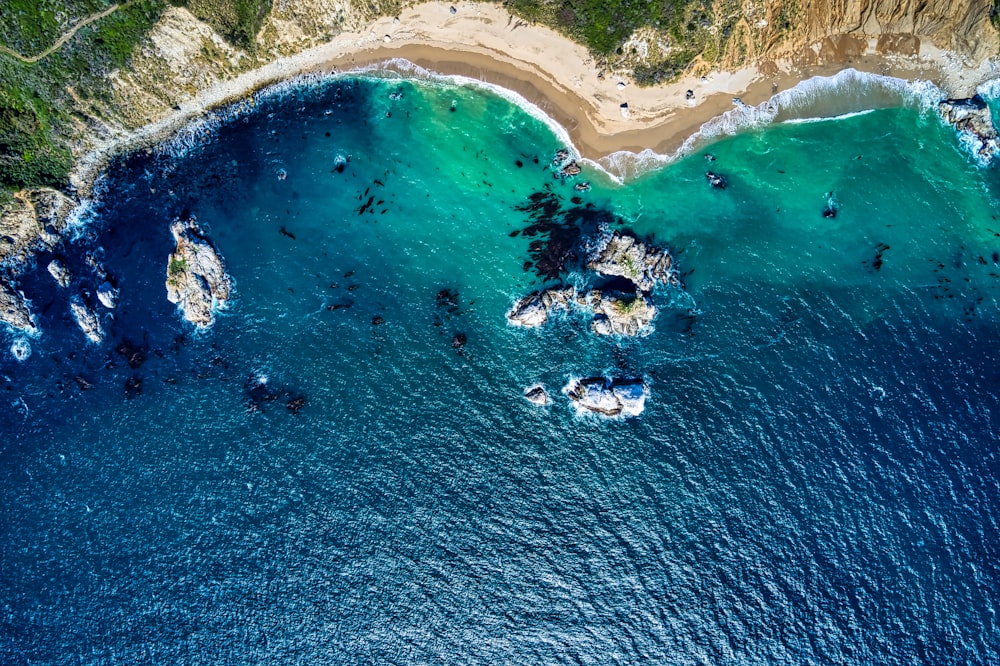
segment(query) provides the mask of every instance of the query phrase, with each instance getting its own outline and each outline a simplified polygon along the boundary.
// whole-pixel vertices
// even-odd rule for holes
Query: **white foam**
[[[12,354],[16,360],[24,362],[31,355],[32,349],[29,340],[25,337],[18,337],[13,340],[10,349]]]
[[[977,87],[976,92],[985,98],[995,100],[1000,98],[1000,78],[997,78],[984,82]]]
[[[845,120],[850,118],[864,116],[873,113],[876,109],[870,109],[861,111],[844,113],[844,114],[826,117],[806,118],[792,118],[782,121],[783,124],[804,124]]]

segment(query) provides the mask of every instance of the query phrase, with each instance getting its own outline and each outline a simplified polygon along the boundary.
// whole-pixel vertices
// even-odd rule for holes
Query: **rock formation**
[[[553,288],[534,292],[516,302],[506,315],[510,323],[521,327],[534,328],[544,325],[553,311],[574,309],[593,312],[592,330],[599,335],[613,335],[634,336],[651,332],[650,325],[658,311],[643,293],[604,292],[598,288],[587,292],[577,292],[573,287],[559,286]]]
[[[69,271],[61,260],[57,259],[53,259],[47,266],[48,271],[56,281],[60,287],[67,288],[71,281],[72,277]]]
[[[605,416],[638,415],[644,410],[644,403],[648,393],[648,388],[642,380],[637,378],[621,378],[607,379],[603,377],[590,377],[571,380],[564,390],[577,409],[597,413]]]
[[[70,301],[70,306],[71,312],[78,325],[91,343],[98,343],[102,341],[104,337],[104,333],[99,319],[92,308],[85,302],[82,296],[78,295],[74,295]]]
[[[2,235],[0,235],[0,264],[18,270],[28,263],[36,251],[52,249],[60,240],[60,234],[65,227],[65,218],[75,205],[74,201],[56,190],[42,188],[35,190],[18,192],[0,212],[2,223]]]
[[[29,303],[21,293],[15,289],[4,279],[0,277],[0,320],[13,329],[31,334],[34,334],[37,330],[34,318],[29,308]]]
[[[546,322],[551,311],[560,309],[567,310],[576,297],[576,291],[571,287],[560,286],[540,291],[534,292],[516,302],[506,315],[508,321],[514,325],[531,328],[538,327]]]
[[[97,296],[102,305],[109,309],[113,309],[116,307],[119,294],[119,290],[113,286],[110,282],[105,281],[98,287]]]
[[[515,303],[506,315],[510,324],[532,328],[544,325],[553,311],[575,309],[592,312],[591,328],[597,335],[612,335],[633,336],[647,334],[652,331],[651,323],[658,313],[649,295],[657,284],[678,284],[671,256],[665,249],[645,244],[630,234],[616,231],[594,249],[586,268],[604,276],[622,279],[623,284],[607,289],[595,289],[579,292],[573,287],[560,285],[531,293]]]
[[[535,384],[524,390],[524,398],[535,405],[544,406],[550,404],[551,399],[547,391],[541,384]]]
[[[166,286],[169,301],[178,305],[184,318],[199,328],[210,327],[214,321],[214,309],[226,306],[230,293],[232,281],[225,271],[221,256],[193,218],[188,220],[176,220],[169,226],[177,247],[168,259]]]
[[[604,293],[595,289],[590,292],[589,304],[595,314],[591,324],[592,330],[598,335],[611,335],[634,336],[650,332],[651,323],[657,313],[655,306],[641,293],[625,294],[616,292]]]
[[[938,109],[941,116],[959,132],[972,138],[977,144],[976,150],[980,157],[990,159],[998,153],[998,133],[992,121],[991,113],[985,101],[980,95],[977,94],[970,98],[956,99],[947,99],[940,102]]]
[[[676,278],[672,271],[672,258],[666,250],[644,244],[633,236],[615,231],[607,242],[593,257],[587,264],[587,268],[604,275],[624,277],[636,285],[638,289],[644,292],[650,292],[657,283],[676,283]]]

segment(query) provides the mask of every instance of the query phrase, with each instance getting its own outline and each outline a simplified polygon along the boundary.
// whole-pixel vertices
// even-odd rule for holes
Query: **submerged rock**
[[[648,388],[642,380],[637,378],[615,378],[609,380],[603,377],[590,377],[571,380],[564,390],[577,409],[597,413],[605,416],[638,415],[644,410],[644,402],[648,394]]]
[[[19,361],[25,361],[32,353],[30,343],[25,337],[18,337],[13,340],[10,350],[15,359]]]
[[[84,300],[81,295],[74,295],[70,301],[70,309],[72,314],[78,325],[90,342],[97,343],[101,342],[105,336],[99,319],[92,309]]]
[[[48,271],[60,286],[64,288],[68,287],[71,281],[72,277],[68,269],[62,261],[58,259],[53,259],[47,266]]]
[[[102,305],[109,309],[115,309],[119,295],[119,290],[113,286],[110,282],[105,281],[98,287],[97,296]]]
[[[604,275],[623,277],[635,284],[638,289],[644,292],[650,292],[658,282],[665,284],[677,281],[672,271],[672,257],[666,250],[653,246],[648,246],[633,236],[615,231],[607,242],[593,257],[587,264],[588,269],[595,271]]]
[[[727,178],[723,175],[708,170],[705,175],[708,182],[712,188],[724,190],[728,184]]]
[[[599,335],[611,335],[634,336],[651,332],[651,323],[657,313],[657,309],[642,293],[626,294],[616,292],[604,293],[596,289],[591,292],[589,303],[594,312],[594,318],[591,324],[592,330]]]
[[[193,218],[188,220],[176,220],[171,224],[170,229],[177,246],[168,259],[166,285],[169,302],[178,304],[184,318],[199,328],[206,328],[214,324],[214,309],[226,306],[231,290],[231,279],[225,271],[222,258]]]
[[[970,98],[948,99],[939,102],[938,110],[943,119],[961,133],[966,134],[977,140],[978,145],[976,149],[979,156],[990,160],[998,151],[998,132],[993,124],[990,110],[985,101],[980,95],[977,94]]]
[[[13,329],[31,334],[37,333],[37,329],[33,316],[29,308],[29,303],[22,293],[14,288],[5,280],[0,277],[0,320]]]
[[[507,319],[511,324],[530,328],[542,326],[547,320],[550,312],[556,309],[568,309],[576,296],[575,288],[561,286],[539,291],[533,292],[516,302],[506,315]]]
[[[524,398],[528,401],[536,405],[543,406],[550,404],[551,399],[545,388],[540,384],[535,384],[524,390]]]

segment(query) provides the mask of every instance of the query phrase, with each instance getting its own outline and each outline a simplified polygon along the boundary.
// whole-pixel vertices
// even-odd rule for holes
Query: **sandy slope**
[[[995,61],[985,61],[975,68],[965,67],[957,57],[923,44],[918,55],[874,55],[875,45],[846,35],[824,40],[813,48],[818,64],[797,65],[791,60],[764,63],[733,72],[718,71],[663,86],[642,88],[599,71],[585,49],[548,28],[523,24],[497,5],[431,2],[408,8],[397,19],[381,18],[359,31],[341,33],[323,43],[228,79],[219,78],[178,103],[179,112],[163,101],[151,115],[153,121],[139,129],[101,142],[81,163],[74,181],[84,189],[106,154],[152,141],[210,108],[237,99],[262,86],[306,72],[351,70],[401,58],[437,73],[463,75],[512,89],[535,104],[566,128],[581,154],[594,159],[619,150],[638,151],[648,148],[661,153],[672,152],[706,121],[730,108],[736,96],[753,105],[809,76],[833,73],[847,66],[909,79],[929,78],[951,95],[969,94],[977,83],[994,77]],[[694,100],[686,99],[686,90],[693,91]]]

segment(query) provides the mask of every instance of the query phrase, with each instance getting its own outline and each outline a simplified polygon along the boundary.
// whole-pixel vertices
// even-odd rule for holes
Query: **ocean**
[[[561,179],[552,160],[568,138],[538,113],[493,89],[448,79],[371,73],[293,82],[111,165],[60,255],[76,278],[72,290],[97,288],[88,253],[106,267],[122,293],[115,311],[101,310],[106,340],[90,345],[69,315],[69,294],[47,274],[48,253],[21,280],[43,330],[22,362],[5,349],[0,360],[0,535],[0,661],[4,664],[606,664],[931,664],[1000,662],[1000,463],[998,459],[1000,179],[995,168],[979,164],[931,108],[934,91],[855,74],[800,86],[767,109],[735,109],[672,157],[616,155]],[[509,326],[504,314],[519,297],[555,283],[532,264],[531,203],[542,198],[585,235],[623,229],[671,250],[681,284],[656,287],[654,330],[634,338],[597,336],[583,311],[559,313],[537,330]],[[164,290],[172,219],[193,215],[216,243],[235,284],[234,297],[207,332],[183,322]],[[573,377],[641,377],[650,391],[642,415],[612,418],[579,413],[561,390]],[[521,394],[536,382],[549,388],[551,406],[533,406]],[[583,286],[591,277],[570,265],[557,280]],[[709,187],[706,170],[725,175],[726,189]]]

